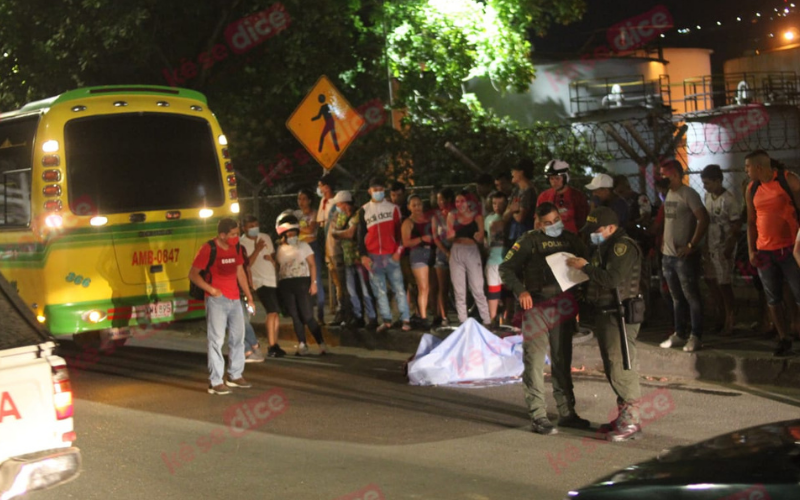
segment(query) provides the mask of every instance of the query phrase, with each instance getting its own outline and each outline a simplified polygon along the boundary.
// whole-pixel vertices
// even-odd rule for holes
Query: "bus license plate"
[[[151,318],[163,318],[172,316],[173,312],[173,303],[170,301],[161,302],[148,304],[148,316]]]

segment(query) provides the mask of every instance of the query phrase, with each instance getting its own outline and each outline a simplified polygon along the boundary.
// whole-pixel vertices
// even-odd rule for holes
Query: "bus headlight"
[[[235,202],[231,204],[231,212],[237,214],[240,212],[240,206],[238,202]]]
[[[213,209],[204,208],[199,211],[199,217],[202,218],[208,218],[212,216],[213,214]]]

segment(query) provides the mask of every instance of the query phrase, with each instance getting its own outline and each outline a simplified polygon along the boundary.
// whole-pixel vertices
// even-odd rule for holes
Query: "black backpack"
[[[800,221],[800,208],[796,205],[793,193],[786,179],[787,171],[782,169],[778,169],[777,181],[787,194],[795,210],[795,215],[799,223]],[[762,183],[759,180],[753,181],[749,196],[751,201],[754,201],[755,194]]]
[[[200,271],[200,276],[205,282],[210,283],[211,277],[210,269],[216,259],[217,248],[214,239],[207,241],[210,247],[210,253],[207,265],[204,269]],[[191,298],[201,301],[205,299],[205,291],[190,280],[190,285],[189,294]]]

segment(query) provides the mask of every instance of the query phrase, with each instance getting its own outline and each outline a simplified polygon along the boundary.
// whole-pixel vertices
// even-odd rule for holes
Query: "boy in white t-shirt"
[[[243,219],[244,237],[240,238],[240,243],[247,251],[252,287],[266,311],[266,328],[269,345],[267,353],[268,357],[281,357],[286,354],[277,343],[280,310],[278,300],[274,246],[269,235],[259,231],[259,221],[254,215],[246,215]],[[256,356],[257,344],[250,346],[253,351],[252,356]]]
[[[723,174],[719,165],[709,165],[700,173],[705,191],[704,204],[709,215],[709,224],[706,237],[707,242],[703,256],[703,260],[706,282],[712,295],[712,302],[720,313],[716,316],[721,320],[719,326],[721,335],[732,335],[735,318],[734,296],[731,281],[734,264],[735,249],[741,229],[741,219],[740,204],[729,190],[723,188]]]

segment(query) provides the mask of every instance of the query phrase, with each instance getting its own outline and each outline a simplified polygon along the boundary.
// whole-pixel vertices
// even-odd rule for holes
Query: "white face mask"
[[[286,238],[287,243],[292,246],[297,246],[298,242],[298,237],[296,236],[291,236]]]

